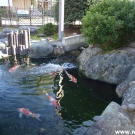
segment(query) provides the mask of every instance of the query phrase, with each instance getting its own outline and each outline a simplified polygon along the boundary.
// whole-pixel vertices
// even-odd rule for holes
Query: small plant
[[[40,27],[40,30],[39,28],[37,32],[41,34],[42,33],[47,35],[47,36],[55,34],[57,29],[57,26],[52,24],[53,23],[47,23],[47,24]]]
[[[100,2],[98,2],[96,3],[91,6],[82,20],[82,32],[86,38],[86,39],[88,43],[97,44],[101,44],[102,49],[107,50],[112,50],[121,46],[124,46],[127,42],[132,40],[134,38],[135,32],[135,3],[134,1],[126,0],[104,0]]]
[[[55,40],[59,39],[58,38],[58,33],[55,34],[50,37]]]
[[[40,40],[42,38],[37,36],[38,35],[33,34],[32,36],[31,34],[31,39],[36,40]]]

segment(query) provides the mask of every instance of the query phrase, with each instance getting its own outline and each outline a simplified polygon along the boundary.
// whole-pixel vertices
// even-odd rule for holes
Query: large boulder
[[[126,78],[130,71],[135,65],[135,53],[131,52],[127,52],[123,50],[117,50],[111,51],[107,53],[101,53],[101,51],[96,51],[99,53],[95,53],[91,55],[91,51],[95,49],[94,48],[90,48],[86,50],[89,52],[85,53],[84,50],[80,55],[77,60],[79,66],[79,71],[84,74],[87,78],[92,78],[90,79],[98,80],[113,84],[119,84],[126,79]]]
[[[0,32],[0,39],[6,38],[7,36],[4,32]]]
[[[19,29],[11,28],[3,28],[2,31],[3,32],[6,34],[11,32],[14,31],[12,32],[17,32],[18,30]]]
[[[125,81],[124,81],[116,87],[116,92],[119,97],[122,97],[124,93],[128,90],[131,90],[133,87],[134,85],[135,87],[135,66],[130,72],[127,77]],[[129,89],[129,88],[130,88],[131,89]]]
[[[126,130],[130,131],[135,130],[135,126],[133,124],[129,115],[125,112],[121,106],[114,102],[111,102],[104,111],[98,120],[83,134],[86,135],[109,135],[107,134],[111,135],[115,135],[117,131],[123,130],[127,131]]]
[[[30,46],[29,51],[29,56],[32,58],[44,58],[52,55],[53,53],[53,48],[49,43],[47,40],[42,40],[44,41],[38,42],[32,43],[34,44]]]
[[[20,30],[24,30],[30,28],[30,33],[33,34],[37,34],[37,30],[41,27],[35,26],[20,26],[19,28]]]
[[[78,56],[77,61],[77,62],[79,66],[79,69],[82,73],[84,71],[84,67],[87,61],[91,58],[96,55],[101,54],[102,50],[103,49],[98,48],[89,47],[85,49],[84,49],[80,55]]]

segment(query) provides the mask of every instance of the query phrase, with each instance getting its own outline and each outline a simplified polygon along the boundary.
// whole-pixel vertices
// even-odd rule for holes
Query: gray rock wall
[[[119,84],[126,79],[130,71],[135,65],[135,53],[123,51],[124,50],[117,50],[106,53],[105,54],[101,53],[101,49],[97,48],[86,48],[88,49],[84,50],[78,58],[77,60],[78,64],[79,71],[83,74],[88,78],[92,78],[91,79],[103,81],[109,83],[118,85]]]

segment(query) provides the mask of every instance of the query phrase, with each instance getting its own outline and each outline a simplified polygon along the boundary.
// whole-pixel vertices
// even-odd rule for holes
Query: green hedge
[[[89,9],[86,14],[87,15],[83,17],[82,22],[82,32],[86,38],[86,39],[88,43],[97,44],[97,43],[102,45],[100,46],[105,50],[111,50],[117,48],[126,44],[126,43],[131,41],[134,40],[135,30],[135,2],[128,0],[104,0],[101,2],[99,2],[92,5]]]

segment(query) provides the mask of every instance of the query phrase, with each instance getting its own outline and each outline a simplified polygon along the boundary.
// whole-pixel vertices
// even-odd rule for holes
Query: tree
[[[86,11],[87,11],[90,5],[91,5],[96,1],[98,0],[65,0],[65,13],[64,18],[65,18],[64,22],[67,23],[72,23],[76,21],[77,20],[81,20],[84,15],[86,15]],[[57,0],[57,2],[55,6],[55,19],[58,23],[58,11],[59,1]]]
[[[6,13],[5,9],[1,7],[0,8],[0,28],[2,25],[2,17],[4,17]]]

